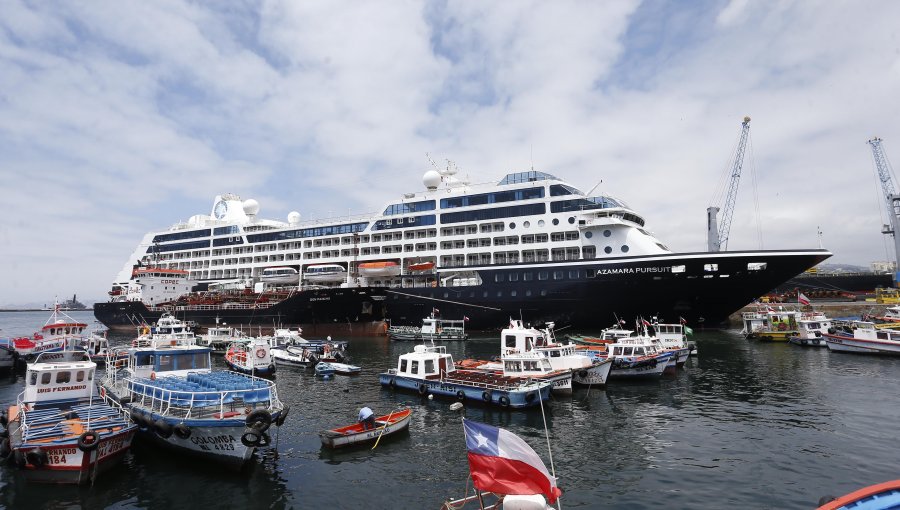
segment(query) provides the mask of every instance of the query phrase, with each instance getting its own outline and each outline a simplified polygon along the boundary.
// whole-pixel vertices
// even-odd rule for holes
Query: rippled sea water
[[[839,495],[873,483],[897,478],[896,426],[900,421],[900,359],[834,354],[825,349],[746,341],[735,331],[698,331],[693,338],[700,350],[677,375],[646,383],[611,383],[607,389],[577,389],[571,398],[555,398],[545,407],[554,464],[563,493],[563,508],[694,509],[749,508],[810,509],[824,494]],[[363,367],[361,376],[321,381],[303,369],[280,366],[277,378],[279,395],[292,409],[286,424],[272,437],[278,448],[259,452],[244,472],[233,473],[144,446],[138,440],[120,468],[101,477],[92,488],[26,484],[11,467],[0,467],[0,507],[11,508],[278,508],[361,508],[438,509],[446,498],[464,494],[468,472],[460,414],[449,410],[450,401],[421,399],[418,395],[381,389],[376,374],[395,365],[397,356],[413,348],[410,343],[392,343],[381,337],[349,339],[352,362]],[[354,422],[358,408],[367,405],[384,414],[402,403],[414,409],[409,433],[383,442],[374,450],[364,447],[346,451],[321,450],[317,431]],[[526,439],[550,465],[541,411],[515,412],[473,407],[466,409],[466,417],[506,428]],[[28,334],[45,323],[47,312],[0,313],[0,335]],[[499,352],[499,339],[485,337],[447,346],[455,358],[491,356]],[[23,387],[22,375],[0,377],[0,404],[9,405]],[[89,311],[71,315],[91,323]],[[220,359],[214,358],[215,366],[225,368]],[[128,341],[127,334],[113,341]]]

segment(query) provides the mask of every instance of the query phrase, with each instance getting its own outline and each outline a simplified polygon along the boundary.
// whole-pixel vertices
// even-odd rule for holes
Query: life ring
[[[260,359],[264,358],[265,356],[265,350],[262,348],[258,348],[256,351],[256,357]]]
[[[283,425],[290,411],[290,406],[285,406],[278,415],[275,419],[275,424],[278,428]]]
[[[428,391],[428,386],[423,383],[418,386],[418,391],[419,395],[423,396],[427,395]]]
[[[509,397],[505,395],[501,395],[498,400],[499,404],[504,408],[509,406],[510,405],[510,401]]]
[[[179,423],[173,427],[173,431],[176,436],[181,439],[189,439],[192,433],[190,427],[183,423]]]
[[[156,434],[163,438],[168,438],[173,434],[173,429],[171,425],[164,418],[160,418],[153,423],[153,429]]]
[[[258,445],[263,432],[261,432],[251,428],[245,431],[241,438],[241,443],[246,447],[254,447]]]
[[[96,449],[99,445],[99,441],[100,437],[98,433],[92,430],[88,430],[80,435],[77,441],[77,445],[80,450],[84,452],[88,452]]]
[[[155,372],[151,372],[150,379],[154,381],[156,380],[156,374]]]
[[[247,416],[245,422],[247,426],[260,432],[265,432],[270,426],[272,422],[272,416],[266,409],[259,409],[252,412]]]
[[[462,390],[458,390],[456,393],[457,398],[461,401],[465,399],[465,392]]]
[[[482,394],[482,400],[485,402],[490,402],[491,400],[491,394],[490,390],[485,390]]]
[[[44,451],[36,448],[29,451],[25,454],[25,458],[27,462],[38,468],[43,467],[48,461],[48,454]]]
[[[146,429],[147,427],[143,418],[141,414],[137,412],[132,411],[130,415],[131,421],[137,426],[142,429]]]

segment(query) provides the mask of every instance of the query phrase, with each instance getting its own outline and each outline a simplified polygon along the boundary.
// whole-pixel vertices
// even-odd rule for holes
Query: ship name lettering
[[[235,438],[231,435],[218,435],[220,436],[202,437],[191,437],[191,441],[196,445],[219,444],[226,444],[235,442]]]

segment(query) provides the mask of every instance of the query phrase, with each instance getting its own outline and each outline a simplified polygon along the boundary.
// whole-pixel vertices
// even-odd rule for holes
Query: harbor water
[[[572,397],[554,398],[544,407],[554,467],[563,491],[563,508],[631,509],[814,508],[822,495],[840,495],[866,485],[897,478],[896,426],[900,421],[900,359],[834,354],[825,349],[744,340],[736,331],[697,331],[692,338],[700,353],[675,375],[644,383],[612,381],[607,388],[576,389]],[[305,369],[280,366],[276,378],[280,397],[292,409],[285,425],[272,434],[273,449],[261,450],[242,473],[229,472],[136,442],[120,468],[99,478],[92,488],[26,484],[13,468],[0,466],[0,508],[310,508],[438,509],[446,498],[459,497],[471,490],[460,413],[449,410],[450,401],[422,399],[416,394],[381,389],[376,374],[396,365],[397,356],[412,349],[412,343],[389,342],[385,337],[349,338],[352,363],[363,366],[362,375],[321,380]],[[319,431],[355,421],[358,409],[365,405],[384,415],[402,404],[414,410],[408,434],[383,440],[374,450],[365,446],[346,451],[320,449]],[[466,417],[508,429],[524,438],[550,465],[541,409],[518,413],[467,405]],[[0,313],[0,335],[30,334],[43,324],[50,312]],[[499,352],[499,335],[446,345],[455,359],[492,357]],[[23,387],[23,374],[0,377],[0,404],[11,404]],[[72,317],[91,323],[91,312],[71,312]],[[130,340],[127,335],[112,337],[112,345]],[[225,369],[221,358],[213,357],[216,366]]]

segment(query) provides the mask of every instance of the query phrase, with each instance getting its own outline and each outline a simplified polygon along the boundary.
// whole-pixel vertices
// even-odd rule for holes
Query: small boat
[[[347,270],[343,265],[337,264],[315,264],[306,267],[303,273],[303,280],[313,282],[342,282],[347,280]]]
[[[820,500],[820,505],[816,510],[894,510],[900,508],[900,479],[871,485],[837,498],[825,497]]]
[[[849,321],[834,324],[836,325],[823,335],[830,351],[882,355],[900,355],[900,331],[889,329],[877,328],[874,323],[866,321]]]
[[[208,328],[206,333],[201,335],[196,335],[196,345],[209,347],[213,354],[225,354],[229,347],[236,342],[248,341],[249,337],[239,330],[225,325],[219,326]]]
[[[790,336],[788,340],[792,344],[804,346],[814,346],[825,347],[827,343],[823,336],[833,325],[832,321],[823,315],[823,316],[815,318],[805,318],[797,321],[798,327],[798,332]]]
[[[108,330],[99,331],[95,330],[89,334],[77,348],[85,351],[91,361],[95,362],[99,366],[104,366],[111,355],[107,336]],[[121,359],[126,358],[128,353],[119,352],[115,355]]]
[[[15,368],[16,363],[18,359],[18,354],[10,340],[6,338],[0,338],[0,371],[10,370]]]
[[[272,377],[276,371],[275,363],[271,355],[268,341],[264,339],[251,339],[246,342],[235,342],[228,349],[224,357],[225,362],[231,370],[242,373],[263,377]]]
[[[396,367],[379,374],[379,383],[390,388],[417,392],[422,398],[432,394],[436,396],[453,398],[459,401],[469,400],[510,409],[522,409],[538,405],[549,398],[552,382],[522,377],[510,377],[478,370],[457,369],[450,354],[446,350],[446,346],[415,345],[413,352],[400,355]]]
[[[651,337],[643,336],[632,336],[634,337],[621,338],[615,343],[610,345],[607,356],[614,361],[610,374],[610,378],[631,378],[658,379],[667,368],[674,355],[672,352],[662,352],[658,344]]]
[[[39,332],[35,332],[31,337],[20,337],[11,339],[11,344],[18,354],[27,361],[35,359],[38,355],[44,352],[71,351],[84,341],[87,324],[79,322],[61,311],[59,304],[56,304],[51,315]]]
[[[430,262],[419,262],[410,264],[406,267],[410,271],[427,271],[432,269],[436,266],[434,262],[428,261]]]
[[[299,283],[300,274],[295,267],[285,266],[276,266],[265,268],[259,273],[259,281],[266,283],[287,285]]]
[[[378,261],[376,262],[363,262],[358,265],[358,269],[360,276],[367,277],[388,277],[401,275],[401,265],[394,261]]]
[[[462,341],[467,340],[468,336],[465,331],[465,320],[446,320],[435,316],[434,312],[428,317],[423,319],[421,327],[409,326],[393,326],[388,329],[388,335],[391,340],[398,341],[432,342],[449,341]]]
[[[338,448],[376,441],[379,437],[392,435],[408,429],[411,415],[411,409],[404,409],[384,416],[375,417],[375,429],[364,430],[363,424],[359,423],[322,431],[319,434],[323,446],[330,448]]]
[[[28,480],[43,482],[77,484],[93,482],[97,475],[115,466],[125,455],[137,430],[120,407],[108,405],[96,392],[94,380],[97,365],[86,357],[83,351],[41,353],[27,368],[25,389],[19,396],[16,404],[9,407],[6,424],[8,435],[0,446],[0,456],[6,458],[10,456]]]
[[[334,369],[334,373],[340,375],[358,375],[361,371],[361,367],[354,365],[344,363],[332,362],[327,363]]]
[[[745,335],[749,339],[756,339],[762,341],[787,341],[790,336],[795,336],[798,332],[798,328],[797,321],[801,319],[802,312],[795,310],[767,310],[762,316],[764,323],[761,327],[757,327]]]
[[[332,364],[324,362],[320,362],[315,365],[315,375],[319,377],[327,378],[333,376],[335,373],[335,368]]]

